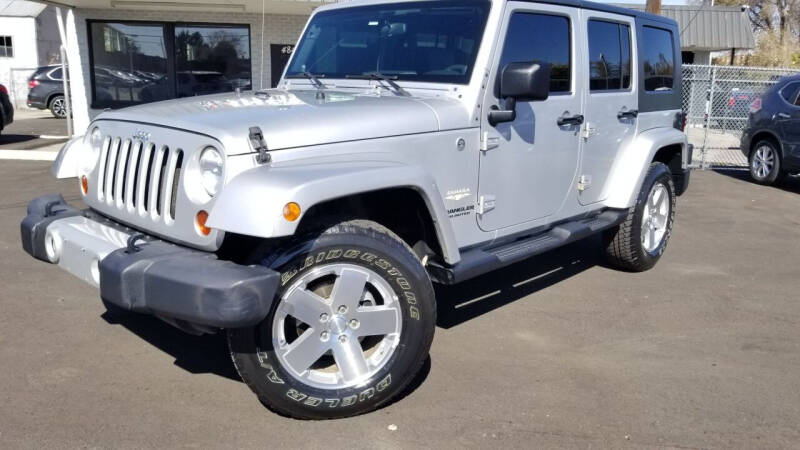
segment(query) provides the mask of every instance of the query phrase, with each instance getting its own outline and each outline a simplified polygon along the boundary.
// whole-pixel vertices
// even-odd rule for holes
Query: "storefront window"
[[[91,64],[93,76],[92,83],[92,108],[114,108],[168,99],[232,91],[236,88],[251,89],[250,41],[249,27],[160,23],[137,23],[91,22],[90,29],[92,45]]]
[[[177,81],[177,97],[183,97],[231,91],[238,87],[244,90],[251,88],[251,79],[249,31],[245,28],[206,26],[180,26],[175,28],[175,42]]]
[[[163,26],[155,25],[140,25],[113,23],[91,23],[93,51],[93,95],[94,103],[102,107],[108,107],[159,100],[169,98],[168,90],[164,87],[168,80],[166,51]]]

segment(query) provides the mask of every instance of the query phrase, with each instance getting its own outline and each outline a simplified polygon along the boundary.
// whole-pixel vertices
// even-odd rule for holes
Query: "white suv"
[[[282,414],[304,418],[334,418],[367,412],[389,402],[405,388],[426,360],[437,320],[433,283],[456,283],[596,233],[603,233],[611,261],[630,271],[651,269],[667,247],[677,198],[687,188],[690,149],[682,132],[679,32],[673,20],[615,7],[578,1],[441,0],[344,2],[315,9],[277,89],[186,98],[101,113],[83,136],[66,144],[54,166],[56,177],[77,177],[87,210],[72,208],[59,196],[45,196],[32,201],[22,227],[23,246],[32,256],[53,263],[98,287],[103,301],[111,310],[152,314],[190,333],[227,331],[233,360],[242,378],[266,405]]]

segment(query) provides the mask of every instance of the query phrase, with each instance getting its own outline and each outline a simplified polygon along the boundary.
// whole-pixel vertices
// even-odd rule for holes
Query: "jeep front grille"
[[[161,221],[169,225],[174,222],[178,188],[183,160],[183,150],[153,143],[115,137],[106,137],[101,152],[97,182],[98,200],[121,211],[126,211],[130,214],[137,214],[143,217],[149,216],[153,221]]]

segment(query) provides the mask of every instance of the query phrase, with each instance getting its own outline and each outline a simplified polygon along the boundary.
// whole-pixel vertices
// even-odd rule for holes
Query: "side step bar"
[[[444,284],[454,284],[512,264],[561,246],[584,238],[603,230],[614,226],[624,221],[628,214],[628,210],[607,210],[593,217],[579,219],[559,224],[548,230],[540,233],[520,238],[514,241],[477,248],[462,253],[460,262],[452,266],[446,266],[436,262],[430,262],[427,267],[429,273],[433,281]]]

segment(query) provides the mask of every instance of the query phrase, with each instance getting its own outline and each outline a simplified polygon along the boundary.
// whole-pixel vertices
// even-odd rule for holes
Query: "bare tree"
[[[720,5],[737,6],[744,6],[751,23],[756,33],[766,32],[769,33],[773,32],[777,33],[779,43],[783,44],[788,36],[795,39],[799,36],[800,30],[800,0],[717,0],[716,4]]]

